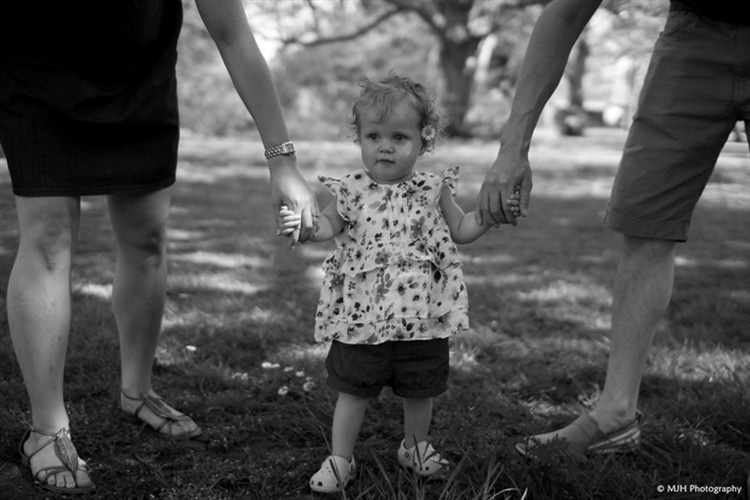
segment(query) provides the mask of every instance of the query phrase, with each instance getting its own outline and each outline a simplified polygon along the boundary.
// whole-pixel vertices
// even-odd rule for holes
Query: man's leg
[[[615,275],[610,340],[610,352],[604,388],[597,404],[591,415],[597,422],[601,431],[607,433],[620,427],[635,418],[640,384],[657,323],[665,312],[671,297],[674,275],[674,241],[636,238],[625,236],[622,256]]]
[[[674,273],[674,241],[647,239],[625,236],[622,256],[615,275],[609,360],[604,389],[595,408],[590,414],[603,434],[607,434],[633,421],[636,413],[639,387],[657,323],[663,315],[670,300]],[[591,432],[583,431],[578,421],[559,430],[531,437],[534,442],[544,443],[553,439],[563,439],[568,441],[573,449],[584,452],[596,429]]]

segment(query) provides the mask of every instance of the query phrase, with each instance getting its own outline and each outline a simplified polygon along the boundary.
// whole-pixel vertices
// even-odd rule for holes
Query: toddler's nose
[[[393,150],[393,144],[389,141],[384,141],[381,145],[381,151],[384,152],[392,152]]]

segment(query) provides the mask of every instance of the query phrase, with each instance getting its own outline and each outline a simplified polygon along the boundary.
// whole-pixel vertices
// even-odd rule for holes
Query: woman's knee
[[[24,219],[21,224],[20,231],[20,239],[19,258],[38,258],[45,270],[52,271],[57,270],[62,266],[69,267],[77,230],[76,224],[69,215],[62,212],[48,211],[46,212],[38,212]]]
[[[39,257],[45,268],[50,271],[59,269],[61,265],[69,266],[72,251],[73,241],[73,237],[70,231],[63,227],[45,226],[42,230],[33,237],[33,243],[32,248]]]
[[[118,251],[123,254],[145,262],[152,266],[157,267],[163,264],[166,257],[167,245],[167,241],[166,226],[158,224],[138,228],[133,230],[127,235],[121,235],[118,238]]]
[[[169,208],[170,190],[163,190],[158,192],[135,195],[113,195],[109,197],[110,214],[117,241],[119,252],[136,259],[146,260],[155,265],[161,265],[166,256],[167,242],[167,234],[166,227]]]

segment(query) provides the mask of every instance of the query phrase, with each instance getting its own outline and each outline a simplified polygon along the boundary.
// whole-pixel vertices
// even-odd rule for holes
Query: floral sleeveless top
[[[395,184],[380,184],[374,181],[362,170],[350,173],[339,179],[320,177],[320,181],[335,194],[338,212],[346,222],[345,230],[336,239],[337,248],[322,263],[325,274],[316,316],[315,337],[317,341],[338,341],[351,344],[376,344],[393,340],[423,340],[449,337],[468,327],[468,300],[458,253],[439,206],[440,193],[445,185],[454,196],[458,179],[458,167],[454,167],[439,174],[417,172],[408,180]]]

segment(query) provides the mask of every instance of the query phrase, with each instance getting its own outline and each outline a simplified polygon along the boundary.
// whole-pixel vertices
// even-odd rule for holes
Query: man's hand
[[[516,225],[519,214],[517,209],[520,208],[520,217],[527,217],[532,185],[531,169],[527,159],[512,160],[501,153],[493,163],[480,189],[475,215],[478,225],[487,222],[496,227],[502,224],[509,224]],[[518,206],[514,211],[513,194],[519,195]]]

